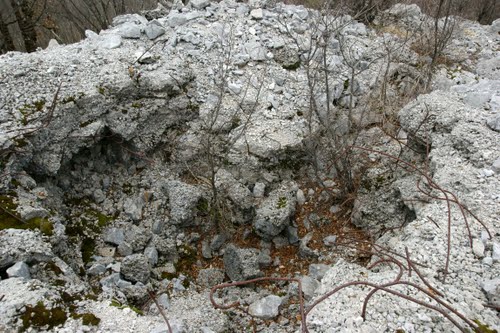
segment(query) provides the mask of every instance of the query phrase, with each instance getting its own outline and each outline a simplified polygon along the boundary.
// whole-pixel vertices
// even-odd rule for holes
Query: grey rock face
[[[166,190],[169,198],[171,219],[170,222],[176,224],[188,225],[194,223],[194,217],[197,205],[201,197],[201,192],[194,186],[177,181],[169,181],[166,185]]]
[[[212,253],[209,242],[206,240],[205,240],[203,241],[202,242],[201,248],[202,252],[202,256],[206,259],[211,259],[212,257]]]
[[[173,28],[184,24],[188,21],[187,17],[183,14],[181,14],[174,12],[170,12],[170,13],[167,19],[169,26]]]
[[[500,114],[499,114],[492,116],[487,120],[487,124],[489,128],[497,132],[500,132]]]
[[[398,113],[400,121],[404,130],[412,135],[409,139],[410,141],[414,137],[420,145],[430,139],[432,143],[433,135],[428,138],[428,133],[450,133],[459,120],[464,118],[468,108],[462,103],[445,93],[440,91],[435,91],[429,94],[421,96],[416,100],[407,105]]]
[[[152,267],[156,266],[156,265],[158,262],[158,252],[154,246],[149,246],[151,247],[146,247],[144,251],[144,254],[148,259],[151,266]]]
[[[161,24],[161,23],[156,20],[151,20],[153,21],[148,22],[144,30],[147,37],[151,40],[153,40],[164,34],[166,30],[165,30]]]
[[[483,259],[484,255],[485,247],[483,242],[479,240],[474,240],[472,249],[475,256],[481,259],[482,257]]]
[[[97,263],[97,264],[92,265],[87,271],[88,274],[91,275],[98,275],[102,274],[106,271],[106,267],[102,264]]]
[[[141,37],[141,26],[138,25],[134,23],[130,23],[128,22],[120,25],[114,29],[114,32],[120,36],[124,38],[135,39],[137,39]]]
[[[122,38],[120,35],[114,34],[108,34],[101,37],[98,45],[102,48],[107,49],[114,49],[119,48],[122,44]]]
[[[314,258],[318,257],[318,255],[315,251],[308,247],[308,244],[312,238],[314,233],[310,232],[304,236],[300,241],[299,246],[299,256],[302,258]]]
[[[164,293],[159,296],[158,296],[157,300],[161,307],[166,310],[167,309],[169,308],[170,304],[169,298],[167,294]]]
[[[266,60],[266,56],[267,50],[258,42],[248,42],[244,46],[247,53],[253,61],[262,61]]]
[[[124,213],[134,221],[139,221],[142,217],[142,211],[144,204],[144,200],[140,197],[136,197],[138,198],[127,198],[124,204]]]
[[[134,225],[128,225],[125,231],[125,242],[130,245],[133,251],[136,252],[144,250],[150,240],[152,236],[151,231],[142,227]]]
[[[500,244],[496,242],[493,242],[492,258],[494,262],[499,262],[500,260]]]
[[[18,262],[6,270],[9,277],[9,278],[16,277],[20,277],[26,279],[31,279],[28,265],[25,264],[27,263],[22,262]]]
[[[239,281],[246,280],[263,276],[263,272],[259,268],[259,250],[250,248],[244,249],[238,248],[232,244],[229,244],[225,249],[223,260],[224,262],[225,272],[232,281]]]
[[[218,269],[208,268],[210,269],[204,269],[200,270],[198,275],[197,282],[200,286],[209,288],[214,286],[223,282],[224,278],[224,273],[222,270]]]
[[[276,190],[271,192],[268,197],[264,199],[256,211],[256,216],[253,223],[256,233],[263,238],[267,240],[270,240],[281,232],[290,224],[290,220],[295,211],[296,201],[296,189],[294,184],[282,184],[282,186]]]
[[[331,266],[323,264],[311,264],[309,267],[309,275],[310,277],[319,281],[321,281],[321,280],[325,274],[331,267]]]
[[[109,243],[118,246],[125,240],[125,235],[123,229],[117,228],[109,228],[104,232],[103,239],[106,243]]]
[[[233,177],[231,173],[221,168],[216,175],[216,185],[218,189],[222,191],[222,193],[226,193],[233,203],[239,207],[244,210],[250,210],[253,206],[253,199],[252,194],[248,188],[239,182]]]
[[[256,198],[260,198],[264,197],[265,191],[265,187],[267,186],[263,183],[257,182],[259,183],[255,183],[253,191],[253,194]]]
[[[134,252],[131,245],[125,241],[121,243],[120,244],[117,248],[118,252],[121,256],[128,256],[132,254]]]
[[[125,257],[123,261],[122,261],[120,273],[127,280],[134,282],[140,282],[144,284],[148,282],[150,275],[150,266],[148,258],[142,254],[135,254]]]
[[[282,298],[278,296],[274,295],[270,295],[263,298],[253,303],[249,306],[249,314],[255,317],[266,320],[276,318],[279,314],[279,308],[282,303]]]
[[[396,228],[415,220],[415,212],[405,205],[403,201],[399,185],[381,176],[377,176],[377,172],[374,173],[366,173],[363,180],[366,185],[359,190],[352,210],[351,217],[353,224],[366,230],[373,235],[379,235],[387,228]]]
[[[324,244],[331,247],[335,246],[336,240],[337,240],[337,236],[333,235],[329,235],[331,236],[326,236],[323,240]]]
[[[148,23],[147,19],[141,15],[137,14],[123,14],[125,15],[120,15],[113,18],[112,22],[112,26],[116,27],[117,26],[124,24],[128,24],[132,23],[138,25],[143,25]]]
[[[312,299],[316,290],[319,286],[319,282],[315,279],[311,277],[307,276],[305,276],[301,278],[302,287],[302,291],[306,299]]]
[[[500,278],[490,280],[486,280],[482,282],[482,288],[483,290],[486,294],[490,303],[491,304],[495,306],[500,306]]]
[[[54,256],[50,245],[44,241],[39,233],[29,230],[7,229],[0,232],[0,268],[6,268],[13,265],[18,262],[24,262],[29,264],[31,262],[45,262],[50,260]]]
[[[198,10],[204,9],[206,7],[210,5],[210,1],[206,0],[192,0],[188,3],[190,3],[192,7]]]

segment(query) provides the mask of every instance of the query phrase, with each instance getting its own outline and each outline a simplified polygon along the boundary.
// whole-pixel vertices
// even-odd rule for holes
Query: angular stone
[[[500,244],[496,242],[493,242],[492,258],[494,262],[499,262],[500,260]]]
[[[305,276],[301,278],[302,290],[304,297],[308,300],[313,298],[316,290],[319,286],[320,285],[318,281],[317,280],[313,278],[308,276]]]
[[[314,258],[318,257],[318,254],[313,250],[307,246],[307,245],[312,238],[313,237],[313,233],[311,232],[307,234],[301,239],[299,246],[299,256],[302,258]]]
[[[259,198],[260,198],[264,197],[265,193],[265,191],[266,185],[263,183],[257,182],[259,183],[255,183],[253,190],[253,193],[254,197]]]
[[[103,274],[106,270],[106,268],[104,265],[100,264],[93,264],[87,271],[87,273],[90,275],[99,275]]]
[[[190,0],[189,4],[190,3],[192,7],[198,10],[204,9],[206,7],[210,5],[210,1],[208,0]]]
[[[153,21],[148,22],[144,30],[147,37],[151,40],[153,40],[164,34],[166,30],[165,29],[161,24],[161,23],[156,20],[151,20]]]
[[[170,305],[170,301],[168,295],[165,293],[163,293],[157,297],[157,301],[160,306],[165,310],[167,310],[168,309]]]
[[[93,31],[91,30],[85,30],[85,34],[84,32],[86,38],[90,39],[94,39],[98,37],[99,35]]]
[[[142,210],[144,205],[144,201],[142,197],[138,197],[134,198],[128,198],[125,200],[123,209],[126,216],[127,216],[136,222],[142,219]]]
[[[116,286],[116,284],[120,279],[120,274],[118,273],[114,273],[107,276],[105,277],[100,280],[100,284],[104,287],[109,288]]]
[[[492,170],[497,173],[500,173],[500,158],[498,158],[493,162],[492,166]]]
[[[120,35],[114,34],[107,34],[103,36],[102,35],[101,39],[98,44],[101,48],[110,49],[114,49],[120,47],[122,44],[122,38]]]
[[[201,197],[201,193],[199,189],[192,185],[186,184],[179,181],[169,181],[166,185],[166,190],[169,196],[170,210],[170,222],[174,224],[180,224],[187,225],[192,224],[198,203]]]
[[[138,25],[134,23],[125,23],[115,28],[114,32],[124,38],[131,39],[137,39],[141,37],[141,26]]]
[[[490,129],[496,131],[496,132],[500,132],[500,114],[496,114],[487,119],[486,123]]]
[[[178,13],[171,11],[173,12],[170,12],[167,18],[168,25],[173,28],[184,24],[188,21],[187,17],[183,14]]]
[[[278,296],[274,295],[270,295],[254,302],[250,305],[248,310],[250,315],[265,320],[273,319],[279,315],[279,309],[282,303],[282,298]]]
[[[489,301],[491,305],[498,306],[500,306],[500,278],[496,278],[491,280],[486,280],[481,283],[482,288],[486,294]]]
[[[7,275],[11,278],[16,277],[20,277],[26,279],[31,279],[30,274],[29,267],[26,263],[22,262],[17,262],[12,266],[7,269]]]
[[[217,251],[221,249],[221,248],[225,243],[228,238],[226,235],[222,234],[216,234],[212,239],[211,244],[210,242],[210,247],[212,251]]]
[[[288,226],[286,229],[286,235],[289,243],[293,245],[297,244],[300,240],[298,236],[298,228],[293,226]]]
[[[207,269],[203,269],[199,271],[197,279],[197,283],[201,286],[207,288],[213,287],[214,286],[223,282],[224,278],[224,273],[222,270],[213,268],[209,268]]]
[[[127,280],[134,282],[140,282],[144,284],[148,282],[150,275],[150,266],[148,258],[142,254],[136,254],[125,257],[122,262],[120,274]]]
[[[265,48],[258,42],[249,42],[244,45],[245,50],[253,61],[262,61],[266,60],[266,56],[267,52]]]
[[[158,262],[158,252],[154,246],[148,246],[150,247],[146,247],[144,251],[144,255],[147,257],[149,262],[151,266],[152,267],[156,266],[156,265]]]
[[[256,216],[253,224],[256,233],[265,240],[270,240],[283,231],[290,223],[291,218],[295,212],[296,198],[296,190],[288,184],[282,184],[282,186],[269,194],[269,197],[264,199],[256,211]]]
[[[257,20],[261,20],[262,19],[264,15],[263,14],[263,10],[260,8],[255,9],[251,10],[250,15],[253,19]]]
[[[326,273],[331,267],[331,266],[323,264],[311,264],[309,267],[309,275],[310,277],[319,281],[321,281],[323,277]]]
[[[211,249],[210,244],[207,240],[203,240],[202,243],[201,247],[202,253],[203,258],[207,259],[211,259],[212,257],[212,253]]]
[[[125,242],[129,244],[134,252],[143,251],[151,239],[153,234],[148,230],[142,227],[134,225],[128,225],[125,231]]]
[[[108,228],[104,233],[103,240],[107,243],[109,243],[118,246],[122,243],[123,243],[125,239],[125,235],[123,229],[119,228]]]
[[[241,249],[230,243],[225,249],[223,260],[224,262],[225,272],[232,281],[239,281],[251,279],[263,276],[263,272],[259,268],[259,255],[260,251],[256,249],[250,248]]]
[[[121,256],[129,256],[129,255],[133,254],[133,250],[130,244],[126,242],[122,242],[117,248],[118,252]]]
[[[327,246],[335,246],[335,242],[337,241],[337,236],[333,235],[329,235],[331,236],[325,236],[327,237],[323,238],[323,244],[325,244]]]
[[[484,243],[481,241],[476,239],[476,240],[473,241],[473,247],[472,249],[475,256],[481,259],[482,258],[484,257],[484,253],[485,249]]]
[[[297,202],[299,205],[303,205],[306,201],[305,195],[303,191],[301,190],[303,189],[299,189],[297,192],[296,196]]]

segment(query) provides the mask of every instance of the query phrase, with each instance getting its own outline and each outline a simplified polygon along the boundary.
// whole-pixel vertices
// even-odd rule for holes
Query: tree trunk
[[[3,19],[0,14],[0,35],[2,39],[3,43],[1,44],[0,45],[0,52],[2,53],[15,50],[15,48],[12,37],[9,32],[7,24],[3,21]]]
[[[32,52],[36,50],[37,46],[37,35],[35,30],[34,17],[32,8],[29,3],[25,0],[20,3],[15,0],[11,0],[11,5],[14,11],[15,16],[21,32],[25,46],[26,52]]]

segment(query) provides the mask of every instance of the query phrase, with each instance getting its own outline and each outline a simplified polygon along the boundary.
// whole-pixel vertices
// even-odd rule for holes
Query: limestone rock
[[[282,303],[282,298],[274,295],[270,295],[256,301],[249,306],[249,314],[255,317],[265,320],[273,319],[279,315],[279,309]]]
[[[230,243],[225,249],[223,260],[224,262],[225,272],[232,281],[239,281],[246,280],[263,276],[263,272],[259,268],[259,250],[251,248],[247,248],[241,249]]]
[[[150,266],[148,258],[142,254],[133,254],[125,257],[122,263],[120,272],[123,277],[127,280],[134,282],[140,282],[144,284],[148,282],[150,275]]]

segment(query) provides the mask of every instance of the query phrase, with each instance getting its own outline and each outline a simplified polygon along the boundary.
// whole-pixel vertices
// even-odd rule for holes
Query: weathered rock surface
[[[0,331],[17,330],[22,323],[18,319],[28,304],[62,305],[79,313],[92,312],[102,320],[94,331],[165,331],[165,326],[157,312],[138,317],[129,306],[142,307],[149,299],[146,284],[170,293],[168,299],[158,297],[176,330],[188,332],[238,332],[249,323],[243,318],[230,319],[209,304],[207,289],[224,281],[224,271],[234,282],[262,276],[264,270],[286,271],[293,263],[303,272],[302,259],[327,262],[327,267],[310,265],[309,277],[303,277],[306,297],[313,300],[341,283],[366,279],[375,283],[388,283],[398,272],[382,264],[370,270],[337,258],[346,236],[325,228],[349,208],[349,203],[334,200],[340,183],[325,152],[330,145],[322,128],[325,124],[337,140],[360,128],[358,144],[406,159],[452,193],[490,229],[493,240],[470,216],[471,245],[459,209],[452,203],[450,277],[444,285],[439,277],[447,251],[447,203],[416,190],[419,174],[388,161],[379,153],[356,154],[371,166],[362,176],[351,221],[371,234],[379,246],[404,255],[406,247],[414,261],[422,264],[421,273],[461,312],[498,330],[496,312],[482,304],[497,304],[500,251],[498,245],[499,162],[498,115],[500,106],[498,72],[498,20],[489,26],[461,20],[443,54],[449,65],[437,64],[431,92],[411,101],[398,113],[397,143],[378,128],[397,116],[377,103],[412,95],[423,82],[421,67],[429,61],[414,51],[414,38],[401,38],[433,23],[417,6],[398,5],[374,19],[375,30],[345,15],[324,16],[303,7],[258,0],[248,2],[192,0],[187,4],[177,0],[148,13],[118,16],[109,29],[98,33],[86,31],[86,40],[67,46],[52,43],[48,49],[26,54],[13,52],[0,56],[0,141],[2,173],[0,191],[14,202],[8,205],[2,197],[2,229],[0,235]],[[307,316],[310,333],[331,330],[342,332],[423,331],[450,332],[454,328],[431,311],[378,291],[369,301],[366,321],[361,320],[358,301],[365,298],[367,291],[354,286],[324,301]],[[260,330],[281,333],[295,332],[296,306],[257,287],[222,290],[214,298],[223,305],[238,300],[249,306]],[[310,68],[322,68],[325,60],[331,80],[328,93],[320,78],[310,97],[307,82]],[[62,333],[94,330],[69,315],[65,323],[51,331]],[[329,22],[339,31],[318,48],[316,42],[325,36],[320,22]],[[89,295],[97,283],[102,287],[102,294],[66,304],[69,295]],[[316,195],[316,177],[326,181],[330,195]],[[28,231],[4,228],[4,220],[19,228],[22,221],[33,219]],[[446,194],[420,180],[420,186],[437,198]],[[207,267],[223,253],[224,270]],[[327,217],[309,211],[317,199]],[[212,184],[219,195],[217,205],[211,206]],[[291,246],[299,247],[278,258],[274,254]],[[407,143],[415,152],[398,155]],[[50,222],[42,236],[40,221]],[[187,276],[193,270],[200,270],[197,279]],[[387,46],[397,51],[387,58]],[[120,308],[108,304],[112,299],[121,304]],[[258,319],[277,321],[260,325]],[[398,292],[415,294],[399,286]],[[360,71],[351,79],[351,70]],[[414,273],[410,281],[419,282]]]
[[[224,254],[224,262],[225,272],[232,281],[239,281],[246,280],[263,276],[263,272],[260,270],[259,263],[259,257],[260,251],[256,249],[250,248],[241,249],[230,243],[225,249]]]
[[[122,261],[120,272],[126,280],[133,282],[140,282],[144,284],[148,282],[150,275],[150,265],[149,261],[147,257],[141,254],[133,254],[135,255],[130,255],[124,258],[123,263]]]
[[[256,216],[253,223],[256,233],[264,239],[269,240],[283,231],[288,226],[295,211],[296,199],[296,193],[297,189],[295,184],[282,184],[279,188],[271,192],[268,197],[263,200],[256,210]]]
[[[251,315],[261,319],[267,320],[275,318],[279,315],[279,308],[282,303],[282,298],[278,296],[272,295],[268,296],[256,301],[250,305],[248,310]]]

